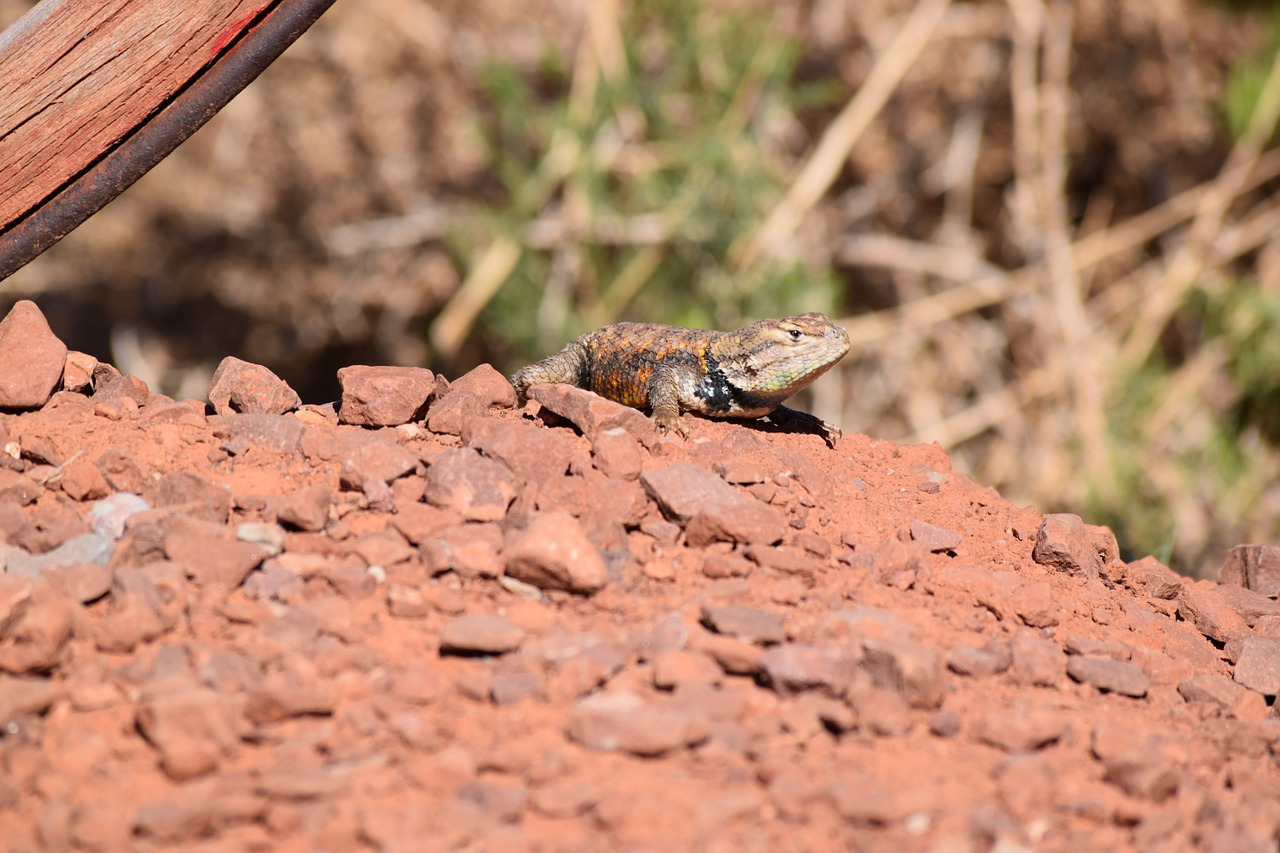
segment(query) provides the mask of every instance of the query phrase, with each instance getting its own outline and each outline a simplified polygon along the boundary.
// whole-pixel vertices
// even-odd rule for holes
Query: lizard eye
[[[797,329],[790,329],[787,333],[791,340],[797,342],[801,339],[802,335],[801,330]]]

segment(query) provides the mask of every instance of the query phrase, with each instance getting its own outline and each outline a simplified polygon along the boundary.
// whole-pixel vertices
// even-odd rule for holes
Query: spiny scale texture
[[[762,320],[731,333],[654,324],[625,322],[603,327],[576,339],[558,353],[516,372],[510,379],[523,401],[530,385],[555,382],[576,385],[633,408],[649,409],[659,429],[688,432],[679,414],[688,410],[709,417],[751,418],[774,414],[817,430],[832,444],[840,431],[812,416],[781,407],[782,402],[817,379],[849,351],[848,333],[820,312],[785,318]]]

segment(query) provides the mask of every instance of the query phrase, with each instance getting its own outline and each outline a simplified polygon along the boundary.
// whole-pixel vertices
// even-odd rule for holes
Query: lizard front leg
[[[686,437],[689,429],[680,415],[678,383],[674,371],[669,367],[658,365],[646,384],[646,393],[651,412],[651,418],[662,433],[673,430]]]
[[[834,449],[838,440],[842,437],[842,431],[837,427],[809,413],[800,411],[784,406],[780,406],[766,416],[770,422],[784,429],[793,428],[820,435],[828,446]]]

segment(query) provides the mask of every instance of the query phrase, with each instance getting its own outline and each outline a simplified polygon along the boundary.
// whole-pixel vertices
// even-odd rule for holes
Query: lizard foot
[[[789,428],[818,435],[822,438],[829,448],[834,449],[837,443],[842,436],[842,431],[837,427],[813,415],[781,406],[767,416],[769,421],[785,429]]]
[[[678,414],[672,415],[663,411],[662,413],[654,413],[651,418],[659,431],[664,434],[672,431],[678,433],[682,438],[687,438],[689,430],[687,425],[682,418]]]

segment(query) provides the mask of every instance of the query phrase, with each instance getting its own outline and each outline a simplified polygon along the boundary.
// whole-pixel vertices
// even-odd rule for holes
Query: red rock
[[[173,779],[184,780],[210,773],[218,767],[222,758],[231,754],[238,743],[236,706],[231,699],[208,688],[194,688],[186,690],[147,697],[140,705],[137,712],[137,726],[146,738],[160,751],[162,768]]]
[[[285,659],[281,669],[269,673],[249,691],[244,710],[246,718],[255,723],[273,723],[290,718],[308,716],[329,716],[338,702],[333,688],[322,682],[314,667],[301,657],[292,656]]]
[[[863,666],[876,686],[896,691],[910,707],[927,710],[937,709],[941,704],[946,691],[943,654],[935,647],[901,637],[868,637],[863,640],[865,654]]]
[[[1132,587],[1142,591],[1150,597],[1162,600],[1176,600],[1181,592],[1185,579],[1162,564],[1153,557],[1144,557],[1125,566],[1126,581]]]
[[[930,717],[929,728],[930,733],[940,738],[951,738],[959,734],[962,726],[962,720],[958,714],[946,710],[936,712]]]
[[[401,512],[403,507],[422,501],[425,489],[425,468],[422,474],[415,472],[396,479],[390,484],[392,495],[392,504],[396,512]]]
[[[762,672],[763,660],[763,652],[758,646],[730,637],[723,637],[704,632],[693,637],[692,642],[693,648],[704,652],[712,657],[728,675],[755,675]],[[790,671],[785,660],[777,662],[780,677],[788,675]]]
[[[766,482],[770,477],[761,466],[742,458],[718,459],[712,463],[712,469],[728,483],[736,485],[752,485]]]
[[[500,575],[502,568],[500,557],[504,543],[504,537],[500,526],[490,523],[468,523],[451,526],[437,536],[425,539],[419,549],[421,559],[429,574],[436,576],[452,570],[465,578],[494,578]]]
[[[269,556],[270,552],[262,546],[246,542],[232,541],[219,537],[193,533],[179,532],[165,536],[163,548],[167,556],[184,570],[199,587],[228,591],[241,585],[247,576]]]
[[[137,808],[136,833],[144,838],[171,845],[191,848],[220,830],[224,831],[236,824],[246,824],[260,819],[266,810],[266,801],[254,791],[246,774],[228,774],[224,776],[189,781],[167,792],[162,799],[145,801]]]
[[[464,519],[474,521],[496,521],[502,519],[517,492],[517,483],[507,468],[499,463],[482,457],[475,450],[468,448],[455,448],[444,451],[428,467],[425,500],[432,505],[457,511]]]
[[[824,539],[817,535],[806,531],[802,531],[793,537],[793,543],[809,554],[822,560],[829,558],[833,552],[831,544]]]
[[[1046,515],[1037,535],[1033,558],[1038,563],[1078,577],[1089,578],[1098,577],[1101,561],[1085,525],[1079,516],[1066,513]]]
[[[435,379],[431,371],[422,368],[383,366],[352,366],[339,369],[337,374],[341,389],[341,400],[338,410],[339,423],[366,426],[392,426],[413,422],[424,414],[428,401],[435,391]]]
[[[549,661],[555,666],[555,678],[550,686],[550,692],[557,697],[576,699],[604,685],[629,663],[629,655],[619,649],[609,645],[595,643],[568,655],[554,657]]]
[[[575,453],[575,446],[566,435],[537,427],[531,424],[502,421],[481,417],[474,417],[463,421],[462,438],[465,445],[481,452],[484,456],[502,463],[518,480],[540,484],[564,476]]]
[[[890,538],[879,545],[874,552],[865,556],[870,574],[881,583],[902,590],[909,589],[931,573],[931,560],[928,546],[920,542]]]
[[[1010,644],[1012,659],[1008,674],[1014,682],[1020,684],[1044,686],[1055,686],[1061,683],[1066,667],[1066,661],[1062,651],[1055,643],[1027,634],[1020,634],[1013,639]]]
[[[952,647],[948,650],[946,659],[948,668],[959,674],[974,677],[987,677],[1007,670],[1012,660],[1011,650],[1004,644],[989,644],[985,647],[979,648],[962,645]]]
[[[1201,674],[1181,680],[1177,686],[1178,693],[1189,703],[1203,703],[1214,706],[1225,714],[1243,719],[1252,719],[1261,717],[1267,710],[1266,703],[1261,694],[1254,692],[1224,676],[1213,674]]]
[[[1265,696],[1274,696],[1280,693],[1280,640],[1260,637],[1246,637],[1234,670],[1234,681]]]
[[[1068,654],[1097,657],[1120,661],[1130,661],[1133,656],[1132,649],[1123,642],[1101,640],[1093,638],[1077,636],[1069,636],[1065,638],[1064,647]]]
[[[704,653],[673,650],[663,650],[653,657],[652,664],[652,680],[655,687],[666,690],[671,690],[690,683],[718,684],[722,680],[723,672],[719,665],[709,656]]]
[[[390,689],[394,696],[412,705],[423,706],[433,704],[443,699],[448,693],[452,686],[450,679],[437,669],[427,666],[424,661],[414,660],[399,668],[394,673]]]
[[[640,756],[655,757],[694,745],[706,739],[708,732],[703,724],[694,715],[650,706],[638,694],[620,691],[589,696],[579,702],[570,715],[567,730],[571,738],[589,749],[604,751],[620,751]]]
[[[532,808],[541,814],[551,818],[570,818],[588,811],[604,797],[604,791],[599,787],[577,779],[557,779],[549,782],[533,791],[530,801]]]
[[[391,517],[390,522],[408,541],[415,545],[420,545],[446,528],[461,521],[460,515],[423,503],[416,502],[397,507],[396,514]]]
[[[465,415],[478,414],[483,415],[493,406],[509,409],[515,407],[517,402],[515,391],[509,381],[488,364],[481,364],[450,384],[445,392],[431,403],[428,413],[427,426],[433,433],[459,435]]]
[[[1001,620],[1014,616],[1013,598],[1014,592],[1024,581],[1014,572],[994,570],[971,563],[950,562],[932,579],[935,590],[954,591],[963,602],[980,604]]]
[[[7,727],[12,723],[27,717],[44,714],[51,706],[65,695],[66,689],[62,684],[44,678],[20,678],[0,674],[0,726]]]
[[[912,539],[922,543],[932,552],[943,552],[955,550],[960,544],[963,538],[960,533],[917,519],[912,519],[909,523],[910,534]]]
[[[797,548],[790,546],[769,546],[761,544],[751,544],[743,551],[749,559],[762,567],[778,574],[797,578],[807,583],[812,583],[819,570],[819,566],[808,554]]]
[[[589,540],[576,519],[565,513],[552,512],[539,514],[526,529],[513,540],[505,555],[505,574],[542,589],[560,589],[587,595],[597,592],[608,583],[608,571],[599,553]]]
[[[100,624],[95,631],[95,642],[100,650],[111,652],[128,652],[141,643],[155,638],[174,628],[186,613],[188,605],[188,586],[183,570],[174,564],[154,563],[140,568],[121,568],[116,570],[111,595],[112,608],[105,622]]]
[[[825,795],[833,803],[838,814],[847,821],[880,825],[889,824],[899,824],[912,813],[931,813],[939,807],[939,796],[926,789],[917,788],[901,789],[887,788],[872,774],[865,771],[850,769],[842,772],[837,779],[826,790]]]
[[[419,467],[420,462],[417,456],[398,444],[365,431],[343,431],[318,447],[316,452],[319,458],[338,463],[341,467],[341,481],[348,486],[360,488],[368,481],[387,483],[414,471]]]
[[[1046,628],[1059,624],[1061,613],[1060,607],[1055,603],[1050,585],[1043,581],[1033,581],[1016,586],[1008,600],[1014,611],[1025,624],[1034,628]]]
[[[14,504],[20,506],[28,506],[39,498],[44,492],[44,488],[39,484],[26,476],[7,469],[0,468],[0,503]]]
[[[391,583],[387,589],[387,596],[388,612],[395,617],[405,619],[423,619],[432,612],[425,598],[417,588]]]
[[[120,371],[113,365],[109,363],[99,362],[92,372],[92,383],[95,388],[103,384],[121,376]]]
[[[142,414],[145,420],[160,424],[167,424],[189,427],[206,428],[208,421],[205,411],[205,404],[197,400],[187,400],[167,402],[159,395],[155,395]]]
[[[820,689],[837,696],[854,680],[856,664],[845,650],[830,646],[815,646],[793,643],[789,643],[768,648],[759,656],[759,666],[769,685],[776,691],[784,695],[812,689]]]
[[[1069,730],[1067,719],[1062,713],[1050,709],[1028,708],[1018,708],[1013,710],[989,712],[978,718],[971,729],[972,739],[1012,753],[1023,752],[1040,749],[1061,739]]]
[[[1042,753],[1009,755],[996,767],[996,780],[1001,800],[1015,817],[1025,821],[1054,808],[1058,795],[1057,774],[1053,765]]]
[[[44,554],[61,546],[68,541],[89,534],[89,525],[70,504],[59,501],[45,500],[36,505],[29,514],[27,522],[10,538],[10,543],[33,553]]]
[[[785,641],[786,635],[781,622],[775,614],[756,608],[738,605],[702,605],[701,620],[704,625],[718,633],[734,637],[745,642],[761,645],[771,645]]]
[[[102,801],[77,807],[71,819],[71,838],[76,847],[91,850],[118,850],[127,849],[133,841],[134,816],[130,808],[122,808],[111,801]]]
[[[499,617],[476,615],[469,615],[455,618],[446,623],[440,631],[440,653],[471,654],[488,654],[501,655],[518,649],[526,636],[523,629],[506,619]]]
[[[285,603],[297,602],[303,598],[305,583],[299,573],[286,566],[277,558],[265,562],[259,571],[251,572],[246,578],[242,586],[245,597],[251,600],[264,600],[269,599]]]
[[[1267,617],[1280,618],[1280,603],[1252,589],[1229,585],[1220,585],[1211,592],[1223,601],[1239,615],[1249,627],[1253,628],[1259,620]]]
[[[301,403],[301,399],[289,385],[264,366],[248,362],[232,357],[225,357],[213,374],[207,398],[219,415],[229,415],[234,413],[280,415],[295,410]]]
[[[0,324],[0,409],[33,409],[41,407],[48,401],[62,378],[68,349],[54,334],[36,303],[27,300],[18,300]]]
[[[70,463],[63,471],[58,481],[63,493],[77,501],[91,501],[103,498],[111,493],[111,488],[96,466],[83,458]]]
[[[692,463],[680,463],[669,467],[644,472],[640,478],[645,490],[659,505],[667,517],[685,525],[686,535],[690,544],[696,547],[719,541],[761,544],[771,544],[781,540],[786,529],[783,519],[776,509],[738,492],[718,477]]]
[[[118,406],[122,412],[135,413],[150,402],[152,394],[146,383],[138,377],[130,375],[117,376],[96,383],[93,399],[97,407],[105,406]]]
[[[183,507],[185,514],[193,518],[218,524],[226,524],[229,518],[231,506],[231,493],[227,486],[207,480],[191,472],[185,471],[175,471],[163,475],[147,493],[148,500],[157,508]]]
[[[1268,597],[1274,598],[1280,596],[1280,546],[1272,545],[1237,545],[1229,550],[1223,564],[1219,570],[1218,579],[1220,583],[1246,587]]]
[[[483,821],[488,824],[510,824],[518,821],[524,809],[528,794],[526,786],[518,780],[491,778],[483,778],[464,785],[458,792],[457,801],[465,806],[471,806],[475,808]]]
[[[323,484],[315,484],[271,501],[278,522],[282,524],[303,531],[319,531],[324,529],[328,522],[331,503],[331,490]]]
[[[353,551],[369,566],[389,567],[411,559],[415,553],[402,536],[393,530],[386,530],[361,537],[352,545]]]
[[[665,516],[682,524],[688,523],[704,506],[712,502],[732,503],[742,500],[742,496],[722,480],[699,466],[691,463],[682,463],[644,472],[640,480],[646,491],[658,504]]]
[[[343,793],[348,786],[343,777],[321,766],[314,767],[292,762],[285,762],[254,773],[254,791],[270,799],[292,801],[319,800]]]
[[[1181,596],[1178,601],[1178,613],[1181,618],[1195,626],[1197,630],[1211,639],[1224,643],[1246,636],[1249,632],[1249,627],[1232,606],[1224,599],[1216,588],[1204,589],[1184,588]]]
[[[643,461],[639,443],[625,430],[619,427],[598,431],[592,440],[593,464],[608,478],[629,481],[637,480],[641,472]]]
[[[289,456],[295,455],[299,452],[304,430],[303,425],[294,416],[261,414],[239,414],[226,419],[229,426],[228,434],[231,441],[241,443],[247,449],[258,449],[266,452]]]
[[[600,431],[615,428],[623,428],[638,441],[647,446],[653,444],[658,435],[653,423],[640,411],[603,398],[588,391],[564,384],[533,385],[529,390],[529,398],[536,401],[547,411],[574,424],[587,438],[593,440]]]
[[[722,552],[714,552],[707,555],[701,567],[702,574],[711,579],[720,579],[734,577],[746,577],[752,574],[753,568],[750,562],[734,553]]]
[[[56,440],[42,433],[30,432],[19,436],[20,453],[21,458],[30,460],[36,463],[57,466],[62,464],[71,453],[66,449],[66,441],[60,435]]]
[[[1132,797],[1159,802],[1168,798],[1177,791],[1182,773],[1173,761],[1162,752],[1158,735],[1110,722],[1096,724],[1091,734],[1091,750],[1105,768],[1106,779]]]
[[[49,585],[45,584],[36,587],[29,603],[14,622],[2,636],[4,641],[0,646],[0,669],[18,675],[42,673],[56,669],[66,643],[71,639],[75,614],[72,603],[55,593]]]
[[[1107,658],[1084,656],[1072,656],[1068,659],[1067,674],[1076,681],[1090,684],[1100,690],[1138,698],[1146,696],[1150,683],[1146,675],[1137,667],[1131,664]]]
[[[490,685],[490,693],[494,703],[500,706],[514,705],[526,700],[540,700],[546,697],[542,674],[532,671],[523,671],[519,672],[494,672]]]
[[[377,582],[362,559],[354,555],[324,557],[298,570],[299,576],[306,580],[321,579],[343,598],[354,600],[362,599],[372,595],[376,588]],[[287,552],[276,559],[288,558],[290,556]]]
[[[96,358],[88,354],[76,351],[68,351],[65,360],[62,385],[68,391],[83,393],[91,393],[94,373],[100,363]]]
[[[0,573],[0,640],[4,639],[9,631],[24,615],[31,605],[32,599],[33,582],[30,578],[17,576],[12,574]]]
[[[96,459],[95,464],[101,474],[113,490],[141,494],[147,491],[153,481],[147,468],[141,463],[133,452],[124,447],[116,446],[103,451]]]

